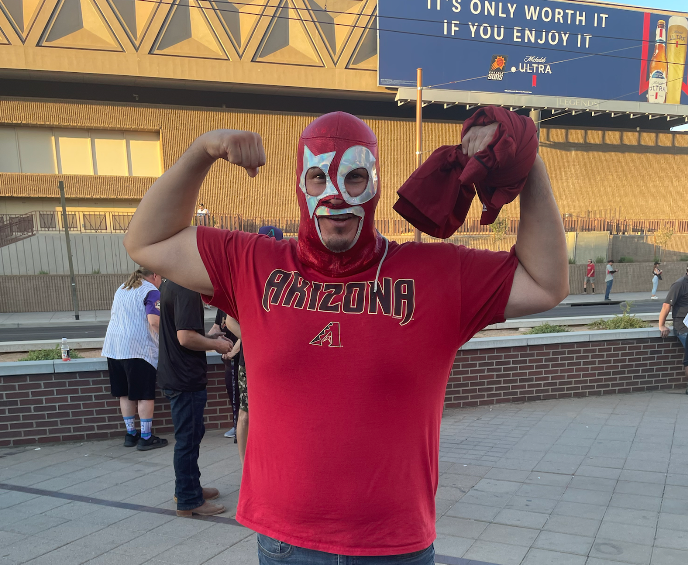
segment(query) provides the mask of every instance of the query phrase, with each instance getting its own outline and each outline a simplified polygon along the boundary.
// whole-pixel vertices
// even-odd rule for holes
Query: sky
[[[624,6],[636,6],[644,8],[651,8],[684,12],[688,12],[688,0],[598,0],[612,4],[618,4]]]

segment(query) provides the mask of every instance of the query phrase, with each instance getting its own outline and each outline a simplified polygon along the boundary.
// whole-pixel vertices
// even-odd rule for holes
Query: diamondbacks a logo
[[[330,322],[319,333],[309,344],[321,346],[326,345],[329,347],[342,347],[340,336],[340,322]]]
[[[492,58],[490,68],[487,77],[488,80],[503,80],[507,59],[508,57],[504,55],[493,55]]]

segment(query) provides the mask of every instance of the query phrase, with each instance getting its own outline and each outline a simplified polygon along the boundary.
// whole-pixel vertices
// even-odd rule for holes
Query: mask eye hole
[[[360,196],[365,190],[368,184],[369,176],[367,169],[361,167],[350,171],[345,177],[344,181],[346,190],[349,195],[353,197]]]
[[[317,167],[313,167],[306,172],[305,179],[306,193],[311,196],[320,196],[325,191],[327,183],[326,173],[321,169]]]

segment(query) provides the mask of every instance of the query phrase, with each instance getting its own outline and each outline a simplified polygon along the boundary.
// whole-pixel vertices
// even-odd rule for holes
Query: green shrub
[[[60,345],[56,345],[53,349],[44,349],[31,351],[24,357],[19,359],[19,361],[31,361],[54,360],[61,359],[62,357]],[[70,359],[77,359],[83,357],[75,350],[70,350]]]
[[[622,314],[606,320],[597,320],[589,324],[589,328],[597,330],[607,330],[630,329],[650,327],[650,324],[638,318],[630,313],[633,303],[632,301],[627,301],[622,307]]]
[[[565,326],[564,326],[545,323],[529,329],[525,334],[539,334],[558,333],[569,332],[570,330]]]
[[[688,255],[682,255],[679,257],[679,261],[688,261]]]
[[[621,263],[633,263],[634,261],[635,260],[631,257],[621,256],[623,257],[620,257],[618,262]]]
[[[569,264],[572,265],[576,264],[576,263],[575,259],[571,258],[569,258],[568,261]]]
[[[605,262],[607,262],[605,258],[603,256],[599,256],[597,257],[596,257],[594,262],[597,264],[607,263]]]
[[[38,274],[41,275],[48,275],[50,271],[40,270]]]
[[[93,270],[91,274],[97,275],[101,274],[101,273],[100,269],[96,269],[94,270]]]

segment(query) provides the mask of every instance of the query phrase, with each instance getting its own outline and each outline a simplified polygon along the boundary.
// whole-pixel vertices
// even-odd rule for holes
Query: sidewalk
[[[575,304],[604,303],[604,290],[595,294],[573,294],[568,296],[560,305]],[[612,292],[609,297],[613,302],[634,301],[650,301],[651,292],[639,292],[617,293]],[[669,291],[657,291],[658,300],[653,301],[661,304]],[[658,305],[658,310],[661,308]]]
[[[74,312],[40,312],[18,313],[0,313],[0,328],[10,328],[48,326],[83,325],[100,325],[107,324],[110,319],[110,310],[93,310],[80,312],[80,320],[74,320]],[[217,309],[213,307],[209,309],[204,309],[205,321],[214,321]]]
[[[80,325],[106,324],[110,320],[110,310],[80,311],[80,319],[75,321],[73,312],[43,312],[21,313],[0,313],[0,328],[13,328],[22,327]],[[599,294],[592,295],[569,295],[560,305],[583,304],[599,302],[603,304],[604,294]],[[650,296],[646,291],[642,293],[612,293],[611,297],[614,302],[629,301],[649,300]],[[206,321],[214,321],[216,308],[204,309]],[[661,304],[668,291],[660,291],[656,303]],[[571,312],[572,316],[577,314]]]
[[[442,423],[439,486],[436,499],[437,515],[436,563],[466,565],[478,562],[501,565],[679,565],[688,564],[688,397],[674,391],[549,401],[445,411]],[[200,462],[204,484],[219,488],[228,513],[207,519],[176,518],[173,501],[173,436],[169,447],[146,453],[124,448],[118,440],[0,450],[0,563],[42,565],[107,564],[192,565],[257,565],[255,534],[233,520],[241,477],[237,448],[219,432],[208,433],[202,444]]]

